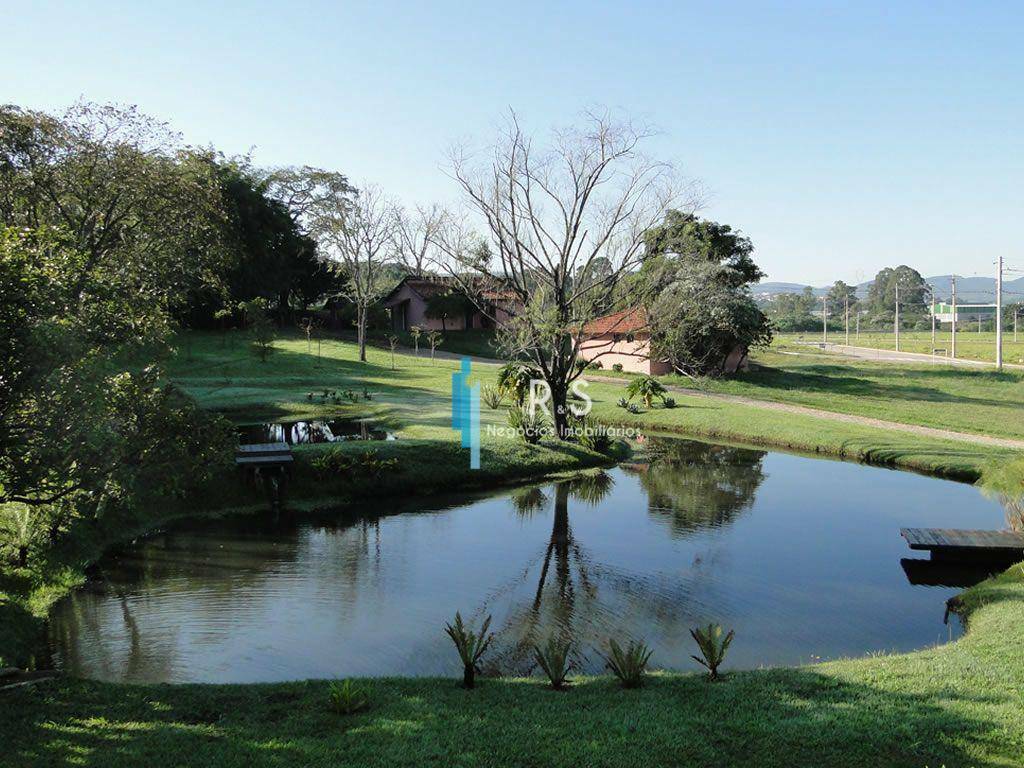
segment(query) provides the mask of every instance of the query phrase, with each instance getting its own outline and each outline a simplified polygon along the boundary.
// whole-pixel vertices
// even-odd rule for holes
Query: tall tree
[[[855,307],[858,301],[856,293],[856,287],[848,285],[843,280],[837,280],[830,289],[827,298],[827,305],[830,317],[835,318],[843,318],[847,307],[852,311]]]
[[[479,268],[469,256],[471,238],[456,237],[447,239],[447,268],[484,312],[493,311],[482,293],[499,291],[521,309],[499,329],[498,342],[508,355],[527,357],[537,366],[551,390],[556,430],[562,439],[568,436],[567,396],[571,382],[581,374],[576,357],[583,327],[602,311],[620,277],[639,267],[643,254],[645,233],[671,208],[685,206],[671,165],[646,158],[639,150],[651,133],[645,128],[612,119],[608,114],[587,113],[577,126],[553,132],[551,143],[542,150],[523,129],[514,114],[488,154],[491,159],[480,166],[463,151],[452,152],[451,169],[469,205],[485,222],[497,263],[493,273]],[[598,263],[611,267],[595,269]]]
[[[901,315],[908,318],[923,315],[927,308],[929,289],[926,282],[917,270],[905,265],[892,268],[885,268],[878,272],[869,290],[868,301],[869,309],[877,319],[891,321],[895,313],[898,286],[899,303]]]
[[[273,179],[280,198],[287,202],[310,236],[316,241],[321,252],[341,266],[346,276],[339,290],[352,304],[355,310],[359,359],[366,362],[366,342],[368,322],[371,308],[393,285],[393,271],[391,267],[395,259],[398,221],[397,205],[377,187],[368,184],[358,190],[352,187],[343,175],[312,168],[279,170]]]
[[[771,342],[769,322],[749,293],[749,284],[764,276],[752,259],[753,246],[750,240],[724,225],[673,210],[667,213],[664,220],[646,233],[647,246],[636,297],[646,307],[653,355],[670,362],[676,370],[695,375],[712,375],[724,372],[728,358],[738,351],[743,357],[751,346]]]

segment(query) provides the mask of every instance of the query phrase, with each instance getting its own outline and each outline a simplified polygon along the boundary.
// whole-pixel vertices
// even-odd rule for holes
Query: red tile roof
[[[597,318],[586,324],[584,328],[584,334],[588,336],[596,336],[608,334],[627,334],[648,330],[648,326],[646,310],[642,307],[634,307],[629,309]]]

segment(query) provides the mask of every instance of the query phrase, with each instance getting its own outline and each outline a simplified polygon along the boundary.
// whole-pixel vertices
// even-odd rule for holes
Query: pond
[[[350,440],[396,440],[395,435],[374,422],[366,419],[334,419],[332,420],[306,420],[241,425],[237,429],[240,444],[282,442],[291,445],[336,442]]]
[[[599,673],[604,663],[597,651],[610,636],[643,638],[652,648],[655,667],[692,670],[690,627],[713,620],[737,631],[726,667],[795,664],[878,651],[907,650],[947,641],[959,631],[954,618],[944,625],[944,602],[959,589],[910,583],[950,580],[926,566],[904,569],[901,559],[913,557],[898,533],[901,526],[999,528],[1004,524],[1002,509],[969,485],[850,463],[677,439],[650,439],[653,460],[570,481],[520,488],[485,497],[421,499],[406,505],[378,502],[295,524],[251,516],[188,522],[110,555],[98,564],[95,580],[54,607],[50,629],[55,663],[68,673],[106,680],[142,682],[246,682],[360,675],[457,675],[459,662],[442,627],[457,611],[478,623],[492,613],[496,638],[486,671],[525,675],[532,667],[530,647],[556,632],[575,639],[579,669]],[[985,574],[959,574],[951,580],[979,578]]]

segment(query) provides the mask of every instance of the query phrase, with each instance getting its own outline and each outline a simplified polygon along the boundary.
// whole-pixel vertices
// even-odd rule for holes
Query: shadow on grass
[[[486,679],[474,692],[462,691],[449,679],[369,680],[371,709],[355,716],[340,717],[328,711],[326,682],[249,686],[117,686],[66,680],[0,695],[11,716],[5,729],[6,753],[23,766],[70,764],[108,768],[125,765],[176,766],[186,754],[190,764],[263,766],[464,764],[469,765],[837,766],[1010,765],[1019,757],[993,711],[1018,705],[1001,694],[966,695],[947,690],[938,695],[915,691],[913,676],[881,684],[802,668],[737,673],[714,685],[694,676],[656,675],[643,690],[623,691],[606,679],[581,680],[567,693],[553,693],[537,683]]]

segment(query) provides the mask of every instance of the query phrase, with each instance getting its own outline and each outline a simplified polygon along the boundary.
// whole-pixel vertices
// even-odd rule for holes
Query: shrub
[[[594,370],[599,370],[603,368],[602,362],[598,360],[594,360],[587,365],[587,368]]]
[[[628,403],[625,407],[627,411],[632,414],[640,414],[641,410],[640,407],[633,403]]]
[[[503,399],[503,394],[498,388],[490,386],[484,386],[481,391],[481,399],[486,406],[492,410],[496,410],[502,405]]]
[[[537,368],[521,362],[515,361],[506,364],[499,370],[497,382],[497,386],[502,395],[506,395],[518,406],[522,406],[529,391],[531,379],[542,379],[542,374]]]
[[[350,715],[366,709],[369,705],[369,698],[368,691],[351,680],[347,679],[342,682],[335,681],[330,684],[328,694],[330,707],[337,715]]]
[[[670,409],[675,408],[677,404],[674,398],[668,396],[664,396],[662,401],[663,405],[666,409]]]
[[[478,634],[465,626],[459,612],[456,612],[454,623],[446,624],[445,630],[455,645],[463,665],[463,686],[468,689],[474,688],[475,682],[475,674],[477,670],[479,661],[493,639],[493,634],[487,634],[491,621],[491,615],[486,618]]]
[[[520,436],[529,444],[537,444],[545,433],[548,427],[546,418],[541,410],[535,408],[532,413],[528,407],[520,406],[508,409],[508,423],[511,428],[519,432]]]
[[[623,370],[623,365],[620,363],[616,363],[612,365],[612,370],[616,372],[622,372]]]
[[[617,407],[623,408],[627,408],[629,403],[625,397],[620,397],[616,403]]]
[[[323,480],[332,476],[348,472],[358,472],[361,476],[376,480],[383,476],[387,471],[395,469],[398,465],[398,458],[381,458],[377,449],[366,450],[360,454],[352,454],[336,447],[318,454],[310,461],[317,478]]]
[[[631,381],[626,390],[628,398],[640,397],[644,403],[645,407],[650,408],[654,397],[664,397],[666,391],[664,386],[654,378],[650,376],[642,376]]]
[[[701,658],[693,654],[692,658],[709,670],[708,680],[719,680],[718,669],[724,660],[727,651],[734,637],[734,631],[730,630],[724,637],[721,625],[714,625],[709,623],[706,628],[698,627],[690,630],[691,635],[696,642],[701,653]]]
[[[565,690],[568,684],[567,676],[572,665],[569,660],[571,641],[561,641],[552,636],[543,647],[534,645],[534,656],[538,664],[547,676],[553,689],[560,691]]]
[[[637,641],[631,642],[625,650],[612,637],[609,641],[609,652],[606,658],[607,666],[620,681],[624,688],[636,688],[642,686],[647,665],[653,652],[642,642]]]
[[[605,454],[611,449],[612,441],[604,428],[588,417],[583,417],[574,421],[573,425],[576,435],[576,442],[582,447]]]

